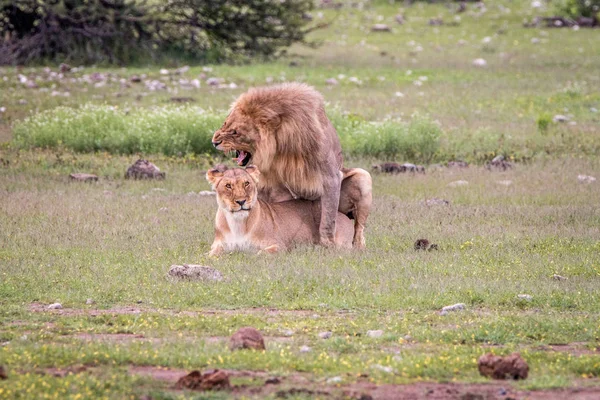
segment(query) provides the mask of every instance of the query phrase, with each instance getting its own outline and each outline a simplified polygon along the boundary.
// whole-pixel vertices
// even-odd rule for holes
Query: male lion
[[[318,206],[315,202],[303,200],[293,200],[271,204],[259,199],[257,187],[260,173],[255,166],[249,166],[244,169],[215,168],[208,171],[206,177],[217,194],[218,209],[215,224],[215,239],[211,247],[210,256],[218,256],[225,251],[246,250],[262,251],[272,253],[289,248],[296,244],[307,243],[315,244],[319,242],[318,221],[319,217]],[[337,228],[333,243],[340,247],[352,248],[353,229],[351,221],[344,214],[338,213],[336,217]]]
[[[334,245],[337,215],[338,210],[355,220],[353,246],[361,248],[365,246],[364,229],[372,201],[372,184],[370,175],[367,171],[357,168],[350,169],[342,168],[342,155],[340,142],[335,129],[325,114],[323,98],[316,90],[302,83],[287,83],[271,87],[254,88],[243,94],[235,101],[227,118],[222,127],[214,133],[212,143],[219,150],[235,153],[237,165],[245,166],[252,161],[262,173],[258,186],[260,198],[271,203],[294,199],[319,200],[320,209],[319,230],[319,242],[326,246]]]

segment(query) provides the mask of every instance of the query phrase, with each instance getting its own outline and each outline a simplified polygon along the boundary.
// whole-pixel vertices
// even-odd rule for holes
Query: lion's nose
[[[246,200],[235,200],[237,201],[235,202],[241,206],[243,206],[245,204]]]
[[[223,141],[219,141],[217,142],[213,141],[212,143],[215,148],[219,146],[222,142]]]

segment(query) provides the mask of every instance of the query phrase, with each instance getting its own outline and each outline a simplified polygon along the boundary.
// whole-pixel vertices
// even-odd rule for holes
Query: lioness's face
[[[232,213],[251,210],[257,200],[257,189],[256,184],[259,173],[257,168],[253,166],[249,166],[245,169],[238,168],[234,169],[213,169],[208,171],[206,176],[208,181],[212,184],[217,196],[217,201],[220,207]]]
[[[257,144],[260,140],[260,136],[259,131],[254,121],[249,117],[244,115],[235,109],[227,118],[223,126],[214,133],[212,140],[213,146],[219,150],[226,152],[234,152],[235,156],[234,161],[241,166],[245,166],[249,164],[255,151]]]

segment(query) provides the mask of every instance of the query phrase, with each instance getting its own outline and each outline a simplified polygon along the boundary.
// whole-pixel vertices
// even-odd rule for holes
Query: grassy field
[[[310,35],[322,45],[315,49],[294,46],[284,60],[262,65],[193,67],[182,74],[160,74],[160,67],[88,68],[60,77],[41,68],[0,68],[0,157],[0,362],[9,376],[0,382],[0,399],[340,398],[413,399],[597,398],[600,394],[600,281],[600,183],[579,183],[578,174],[600,177],[600,59],[596,56],[599,30],[523,29],[523,18],[552,11],[533,11],[525,0],[488,3],[485,13],[471,4],[458,20],[453,8],[441,4],[405,6],[366,2],[362,8],[316,9],[315,21],[331,21],[331,25]],[[306,247],[273,256],[234,254],[211,260],[207,255],[212,239],[216,199],[197,194],[209,188],[203,172],[223,158],[203,143],[226,112],[228,104],[250,86],[289,80],[305,81],[321,90],[344,143],[347,165],[367,168],[379,161],[442,163],[459,157],[474,163],[467,170],[428,165],[427,174],[374,175],[374,205],[367,229],[367,251],[345,252]],[[531,366],[529,379],[517,382],[491,381],[478,375],[477,358],[486,353],[506,354],[518,350]],[[231,375],[232,390],[201,393],[173,389],[175,381],[192,369],[225,368]],[[166,278],[171,264],[209,264],[225,276],[222,282],[176,282]],[[266,351],[229,351],[227,338],[241,326],[254,326],[265,335]],[[165,181],[126,181],[123,173],[139,154],[151,160],[168,174]],[[390,142],[390,152],[368,153],[356,132]],[[517,161],[513,170],[487,170],[482,164],[500,153]],[[69,182],[69,173],[94,172],[101,180],[92,184]],[[415,251],[412,244],[421,237],[438,244],[438,251]],[[417,141],[421,122],[435,132],[435,143]],[[441,307],[464,302],[466,310],[440,314]],[[374,23],[387,23],[393,32],[370,33]],[[191,97],[192,105],[173,105],[173,98]],[[429,18],[442,18],[447,25],[428,26]],[[449,200],[449,205],[426,205],[433,198]],[[149,90],[152,80],[164,83],[167,89]],[[19,74],[36,83],[36,89],[19,82]],[[398,26],[393,17],[403,13],[407,23]],[[131,75],[145,75],[141,83],[129,83]],[[222,78],[221,87],[207,84],[209,78]],[[47,310],[48,304],[61,302],[62,310]],[[369,337],[368,330],[383,330],[381,337]],[[486,67],[472,65],[476,58],[486,59]],[[265,379],[279,377],[280,384],[265,384]],[[469,184],[456,187],[448,184],[460,180]],[[553,122],[558,113],[569,121]],[[318,335],[331,330],[329,340]]]

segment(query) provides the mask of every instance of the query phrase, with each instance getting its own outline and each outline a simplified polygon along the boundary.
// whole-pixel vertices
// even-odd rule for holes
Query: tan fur
[[[245,169],[212,169],[207,172],[207,179],[212,185],[217,194],[218,209],[215,222],[215,239],[211,247],[210,256],[217,256],[225,252],[241,250],[272,253],[292,248],[295,244],[315,244],[319,242],[319,205],[313,201],[295,200],[270,204],[258,198],[257,185],[260,173],[253,165]],[[336,220],[337,228],[335,239],[335,244],[340,247],[352,248],[353,229],[351,221],[339,212]]]
[[[354,181],[346,185],[342,184],[342,159],[341,146],[335,129],[325,114],[323,97],[315,90],[303,83],[288,83],[264,88],[254,88],[243,94],[233,103],[229,115],[221,128],[215,132],[212,141],[216,148],[223,151],[241,151],[251,154],[250,161],[261,170],[261,179],[258,185],[260,199],[273,203],[294,199],[319,200],[321,211],[319,226],[320,244],[331,245],[335,235],[336,209],[343,212],[340,191],[345,187],[364,188],[366,180],[370,184],[370,176],[366,179],[349,178]],[[359,213],[364,217],[360,226],[364,227],[371,203],[352,197],[353,193],[360,193],[358,189],[346,194],[347,201],[343,208],[362,207],[368,203],[368,208],[361,208]],[[355,247],[365,247],[362,227],[354,241]]]

